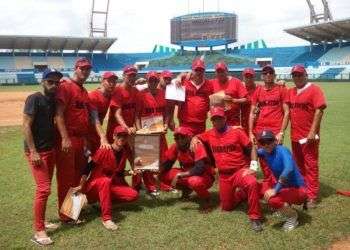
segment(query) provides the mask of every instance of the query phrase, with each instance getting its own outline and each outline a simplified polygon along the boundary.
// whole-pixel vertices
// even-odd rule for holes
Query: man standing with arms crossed
[[[306,69],[301,65],[297,65],[293,67],[291,72],[295,87],[289,90],[290,120],[291,118],[291,133],[292,149],[294,157],[305,179],[307,191],[308,200],[307,204],[308,208],[315,208],[319,192],[319,166],[318,166],[320,135],[320,126],[324,110],[327,106],[323,92],[317,85],[308,82]]]
[[[59,72],[53,69],[46,69],[43,74],[42,81],[42,91],[28,96],[25,103],[23,114],[23,131],[25,139],[24,144],[25,154],[36,184],[36,191],[33,209],[34,217],[34,234],[32,241],[40,245],[48,245],[54,243],[47,235],[45,229],[55,225],[45,223],[45,215],[47,200],[51,190],[51,182],[53,174],[55,161],[55,151],[54,147],[55,140],[54,135],[55,95],[59,82],[63,75]]]
[[[248,134],[249,130],[249,118],[251,106],[251,99],[257,87],[255,82],[255,78],[256,74],[253,68],[245,68],[242,73],[243,83],[245,88],[247,92],[247,102],[243,103],[242,105],[241,112],[242,126]]]
[[[92,115],[96,113],[91,106],[87,92],[83,85],[89,76],[92,68],[90,61],[86,58],[81,58],[76,61],[74,74],[72,78],[62,80],[59,85],[56,96],[56,101],[57,107],[55,119],[59,133],[57,144],[57,178],[58,200],[59,209],[60,208],[69,189],[79,184],[82,169],[85,167],[87,160],[84,154],[90,119],[91,114],[97,127],[99,124],[98,117]],[[60,218],[62,222],[71,222],[71,219],[60,213]]]

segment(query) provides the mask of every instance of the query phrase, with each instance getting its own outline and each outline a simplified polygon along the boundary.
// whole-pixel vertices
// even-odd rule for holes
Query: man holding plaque
[[[146,79],[148,84],[148,88],[139,92],[136,105],[136,127],[139,132],[144,131],[141,133],[150,133],[160,134],[160,160],[161,162],[167,149],[167,141],[164,132],[166,132],[168,124],[167,106],[167,102],[165,99],[165,91],[158,87],[160,80],[158,73],[154,71],[147,72]],[[136,189],[140,189],[142,179],[148,192],[153,195],[159,195],[156,185],[156,181],[154,177],[154,173],[150,171],[142,171],[144,173],[133,176],[133,185]],[[161,189],[167,190],[172,187],[164,187]]]

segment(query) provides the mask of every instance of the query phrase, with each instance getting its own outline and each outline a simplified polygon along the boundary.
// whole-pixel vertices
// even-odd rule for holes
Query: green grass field
[[[224,213],[217,207],[212,213],[205,215],[198,213],[198,205],[195,197],[189,202],[181,202],[172,194],[162,194],[160,200],[152,200],[142,194],[138,202],[131,204],[119,204],[115,206],[113,211],[114,219],[121,228],[115,232],[110,232],[104,229],[100,221],[98,208],[92,207],[84,211],[81,216],[88,221],[83,225],[78,227],[63,226],[50,234],[54,242],[52,249],[198,249],[325,249],[335,241],[342,239],[350,235],[350,198],[336,195],[336,189],[350,189],[350,165],[348,155],[350,151],[349,139],[350,135],[349,127],[350,121],[350,84],[324,83],[320,86],[325,90],[328,101],[328,107],[325,114],[322,126],[322,139],[320,151],[321,202],[317,208],[306,212],[300,211],[300,226],[294,231],[287,233],[281,231],[279,221],[271,216],[268,210],[264,207],[266,219],[263,233],[257,234],[251,231],[246,214],[246,204],[241,204],[234,212]],[[29,248],[35,247],[30,241],[32,234],[32,204],[34,192],[34,185],[31,174],[23,157],[21,127],[0,127],[0,134],[0,226],[0,249]],[[54,180],[47,210],[47,219],[57,222],[56,201],[56,186]],[[0,91],[20,91],[37,87],[0,87]],[[218,205],[217,183],[211,190],[214,199]],[[169,142],[173,142],[170,134],[168,135]],[[286,146],[290,142],[286,137]]]

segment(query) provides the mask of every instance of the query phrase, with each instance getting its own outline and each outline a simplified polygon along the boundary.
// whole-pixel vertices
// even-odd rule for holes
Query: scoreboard
[[[237,41],[237,15],[232,13],[214,12],[208,13],[200,13],[192,14],[176,17],[171,19],[171,43],[179,45],[195,47],[203,47],[225,45]]]

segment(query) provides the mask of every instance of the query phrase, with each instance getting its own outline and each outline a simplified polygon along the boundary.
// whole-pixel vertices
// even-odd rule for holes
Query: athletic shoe
[[[149,193],[152,197],[156,197],[160,195],[160,192],[157,190],[155,190]]]
[[[252,219],[250,220],[251,224],[251,227],[253,231],[257,232],[261,232],[263,229],[261,220],[257,219]]]
[[[298,216],[292,216],[294,217],[287,218],[286,222],[282,225],[283,231],[290,231],[294,229],[298,226],[299,222],[298,221]]]
[[[110,230],[114,231],[118,229],[118,225],[116,224],[111,220],[106,220],[108,221],[104,221],[102,222],[104,227],[109,230]]]

